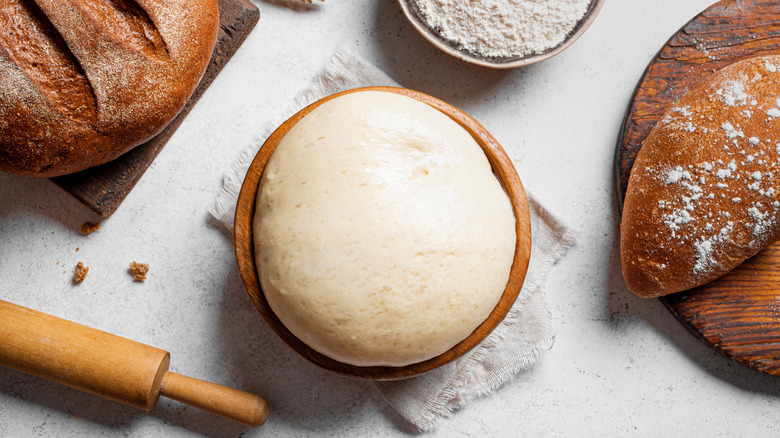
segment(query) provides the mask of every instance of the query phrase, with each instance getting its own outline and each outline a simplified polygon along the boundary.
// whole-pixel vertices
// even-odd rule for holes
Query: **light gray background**
[[[651,58],[676,30],[712,2],[703,0],[609,0],[588,32],[565,52],[540,64],[504,72],[470,66],[438,52],[411,29],[394,1],[329,0],[317,8],[291,7],[287,2],[258,2],[262,16],[255,31],[207,92],[118,211],[93,236],[78,235],[80,224],[95,217],[49,181],[0,174],[0,298],[169,350],[173,371],[256,392],[271,401],[272,416],[263,428],[249,430],[174,402],[163,401],[149,414],[6,369],[0,369],[0,436],[317,436],[401,436],[409,433],[369,383],[329,375],[298,358],[270,332],[252,307],[238,276],[231,246],[221,229],[209,220],[207,210],[238,150],[316,74],[339,45],[353,48],[404,85],[433,95],[464,109],[486,126],[510,153],[528,190],[579,232],[579,243],[551,272],[549,295],[557,337],[555,345],[534,367],[500,389],[457,412],[430,436],[657,436],[778,435],[780,381],[729,361],[696,340],[655,300],[643,300],[630,295],[620,277],[613,182],[613,158],[618,132],[634,87]],[[151,263],[150,279],[138,285],[126,272],[132,260]],[[71,286],[73,266],[80,260],[91,268],[85,283]]]

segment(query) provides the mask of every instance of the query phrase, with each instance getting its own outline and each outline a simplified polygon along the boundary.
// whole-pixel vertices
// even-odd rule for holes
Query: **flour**
[[[473,54],[488,57],[514,57],[543,52],[562,43],[586,12],[591,0],[415,0],[425,22],[443,37]]]
[[[751,75],[737,75],[711,88],[711,93],[706,97],[708,104],[694,111],[688,106],[672,107],[656,126],[665,130],[670,137],[678,139],[695,132],[697,159],[687,166],[675,159],[663,164],[653,164],[646,169],[666,195],[656,202],[659,220],[667,227],[657,238],[667,246],[691,247],[691,273],[702,277],[719,268],[719,264],[730,261],[729,247],[746,246],[757,250],[773,240],[780,218],[780,197],[775,197],[780,171],[780,158],[771,154],[780,154],[780,144],[775,143],[777,128],[766,124],[780,115],[780,100],[772,93],[764,92],[765,83],[755,84],[764,75],[777,75],[780,70],[776,65],[766,62],[763,70]],[[713,113],[729,119],[717,123]],[[665,259],[653,260],[657,265],[670,263]],[[763,81],[776,81],[780,79],[766,76]],[[751,122],[754,113],[761,123]],[[703,134],[709,134],[705,142]]]

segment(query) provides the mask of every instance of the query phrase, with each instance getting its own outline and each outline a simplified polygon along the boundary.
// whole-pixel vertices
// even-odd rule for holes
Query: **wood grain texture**
[[[0,365],[24,372],[141,409],[150,410],[157,400],[162,376],[167,371],[170,357],[165,351],[6,302],[0,300]]]
[[[713,5],[694,18],[672,37],[649,64],[635,91],[619,136],[615,161],[615,170],[618,198],[621,209],[633,163],[644,139],[666,110],[685,93],[713,72],[740,60],[755,56],[780,53],[780,3],[773,1],[749,0],[724,0]],[[697,288],[660,298],[666,307],[698,338],[718,351],[740,363],[769,374],[780,375],[780,270],[780,244],[776,243],[716,281]]]
[[[261,426],[268,417],[269,408],[265,400],[257,395],[169,372],[170,354],[166,351],[79,324],[0,300],[0,366],[4,366],[148,411],[154,407],[160,395],[165,396],[251,427]]]
[[[259,19],[259,9],[247,0],[218,0],[220,16],[220,30],[212,57],[201,81],[182,111],[160,134],[111,162],[76,173],[50,179],[56,184],[72,195],[91,210],[101,217],[106,218],[113,214],[163,148],[187,115],[253,29]]]
[[[166,372],[159,387],[160,395],[186,404],[222,417],[242,424],[249,427],[258,427],[265,423],[269,415],[269,407],[267,402],[257,395],[201,380],[171,372]]]
[[[519,295],[527,270],[531,248],[530,212],[523,187],[510,158],[496,140],[474,119],[452,106],[425,94],[401,88],[381,87],[370,87],[346,91],[326,97],[303,109],[280,126],[267,140],[257,154],[247,173],[238,200],[235,220],[234,239],[236,255],[240,275],[253,303],[265,321],[280,338],[300,356],[325,369],[346,376],[376,380],[394,380],[415,376],[452,361],[478,344],[503,320]],[[463,127],[473,136],[485,153],[494,171],[511,201],[516,221],[516,241],[514,258],[507,285],[499,302],[487,319],[467,338],[443,354],[423,362],[401,367],[380,366],[362,367],[342,363],[317,352],[298,339],[283,325],[270,308],[261,289],[255,263],[253,229],[255,202],[263,170],[278,143],[295,124],[318,106],[336,97],[361,90],[379,90],[405,95],[425,103],[441,111]]]

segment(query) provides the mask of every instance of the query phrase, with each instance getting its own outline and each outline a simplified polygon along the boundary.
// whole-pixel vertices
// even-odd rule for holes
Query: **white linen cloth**
[[[405,419],[422,431],[433,429],[453,411],[462,407],[475,398],[488,393],[510,380],[514,375],[535,363],[541,354],[553,347],[554,335],[550,312],[546,301],[545,286],[547,275],[553,266],[574,243],[574,234],[529,194],[532,228],[532,249],[528,273],[518,299],[503,322],[480,344],[453,362],[423,375],[399,381],[378,382],[374,385],[391,406]],[[287,110],[265,125],[254,143],[247,146],[224,178],[223,187],[210,211],[215,218],[232,232],[237,199],[245,174],[257,152],[267,137],[285,120],[304,107],[322,97],[344,90],[366,86],[400,86],[382,71],[349,49],[339,49],[330,62],[314,79],[311,86],[301,91]]]

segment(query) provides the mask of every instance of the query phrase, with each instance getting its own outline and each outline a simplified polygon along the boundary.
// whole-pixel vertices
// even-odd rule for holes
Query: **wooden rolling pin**
[[[269,408],[265,400],[256,395],[168,371],[171,356],[168,352],[117,336],[0,300],[0,365],[30,374],[148,411],[152,409],[160,395],[170,398],[251,427],[261,426],[268,417]]]

